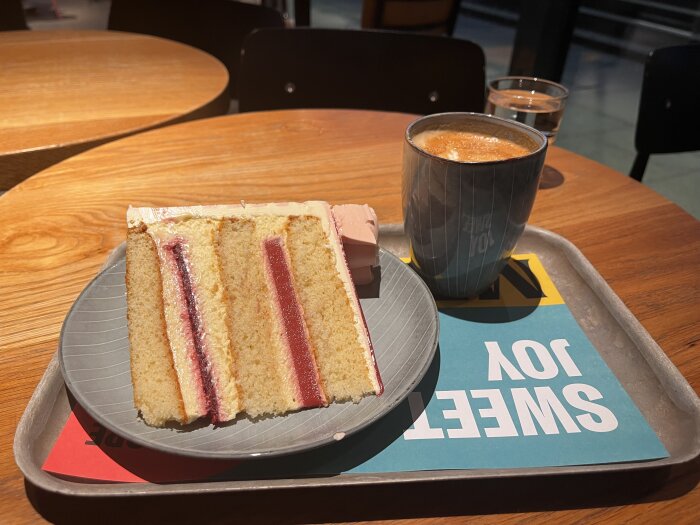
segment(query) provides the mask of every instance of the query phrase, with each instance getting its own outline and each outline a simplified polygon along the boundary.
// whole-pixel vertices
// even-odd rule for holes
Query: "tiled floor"
[[[557,142],[561,146],[610,166],[625,173],[629,172],[635,155],[634,134],[643,70],[641,63],[577,45],[572,45],[562,83],[570,88],[571,94]],[[700,219],[700,152],[652,156],[645,174],[644,183],[678,204],[696,217]],[[460,15],[454,36],[471,40],[483,46],[487,59],[487,78],[491,79],[507,73],[514,36],[514,29],[473,17]],[[105,29],[109,8],[109,0],[57,0],[65,18],[55,20],[48,11],[50,0],[31,0],[39,9],[39,19],[29,20],[32,29],[77,28]],[[312,25],[318,27],[359,28],[360,24],[362,0],[312,0]]]

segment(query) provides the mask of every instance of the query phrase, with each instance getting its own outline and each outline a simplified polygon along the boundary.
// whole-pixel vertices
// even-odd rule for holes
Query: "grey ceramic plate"
[[[358,290],[385,388],[383,395],[364,398],[360,403],[342,403],[252,422],[245,418],[219,427],[197,423],[181,428],[152,428],[142,421],[133,405],[133,393],[130,374],[128,334],[126,319],[125,263],[124,259],[100,273],[86,288],[73,306],[64,323],[59,346],[59,361],[66,384],[77,400],[95,419],[109,429],[135,443],[167,452],[191,456],[217,458],[245,458],[280,455],[309,449],[338,440],[369,425],[398,405],[423,377],[433,359],[438,339],[438,322],[436,306],[428,289],[419,277],[396,257],[382,250],[380,254],[381,276],[373,286]]]

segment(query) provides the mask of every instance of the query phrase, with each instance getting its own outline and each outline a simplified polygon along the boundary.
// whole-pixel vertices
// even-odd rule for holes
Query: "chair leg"
[[[638,152],[635,158],[632,168],[630,172],[630,177],[636,180],[641,182],[644,174],[647,163],[649,158],[649,154],[640,152]]]

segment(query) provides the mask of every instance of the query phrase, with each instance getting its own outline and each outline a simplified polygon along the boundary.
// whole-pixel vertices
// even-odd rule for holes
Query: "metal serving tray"
[[[46,491],[75,496],[119,496],[227,492],[291,488],[330,487],[427,481],[499,478],[518,478],[551,475],[615,472],[639,472],[667,467],[685,466],[700,455],[700,399],[665,354],[577,248],[562,237],[543,229],[528,226],[515,252],[537,254],[576,319],[668,450],[670,457],[656,461],[574,466],[508,469],[445,470],[373,474],[342,474],[334,476],[234,481],[209,481],[167,484],[137,483],[102,483],[67,481],[43,471],[41,467],[70,414],[70,403],[56,357],[51,360],[21,419],[15,436],[14,447],[16,462],[28,481]],[[400,256],[407,256],[407,243],[400,225],[389,225],[380,229],[380,246]]]

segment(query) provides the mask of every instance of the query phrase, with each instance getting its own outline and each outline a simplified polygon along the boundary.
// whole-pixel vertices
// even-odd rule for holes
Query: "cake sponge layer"
[[[269,414],[282,413],[301,407],[294,392],[290,360],[281,343],[282,336],[280,324],[274,316],[271,301],[271,294],[264,270],[263,254],[260,248],[261,239],[255,221],[248,219],[228,219],[223,222],[220,232],[219,251],[228,300],[230,329],[237,368],[236,372],[241,393],[242,409],[253,417]]]
[[[287,242],[298,293],[303,307],[312,345],[314,349],[323,387],[327,397],[332,400],[358,400],[368,392],[378,392],[381,388],[370,379],[374,376],[373,362],[365,341],[364,326],[360,318],[356,315],[357,309],[353,301],[353,295],[347,293],[343,282],[336,271],[336,257],[317,217],[309,216],[297,216],[289,219]]]
[[[159,261],[155,245],[151,237],[145,233],[136,231],[129,233],[127,245],[127,266],[126,283],[129,290],[139,290],[138,294],[130,293],[127,312],[131,350],[130,355],[135,404],[140,410],[143,418],[149,424],[159,426],[170,420],[187,421],[167,333],[162,305],[162,288]]]
[[[156,240],[162,265],[166,268],[164,298],[167,330],[173,349],[174,360],[189,420],[209,413],[217,423],[233,419],[240,410],[228,324],[228,313],[217,248],[221,222],[205,218],[186,218],[176,222],[167,222],[151,226],[148,230]]]

